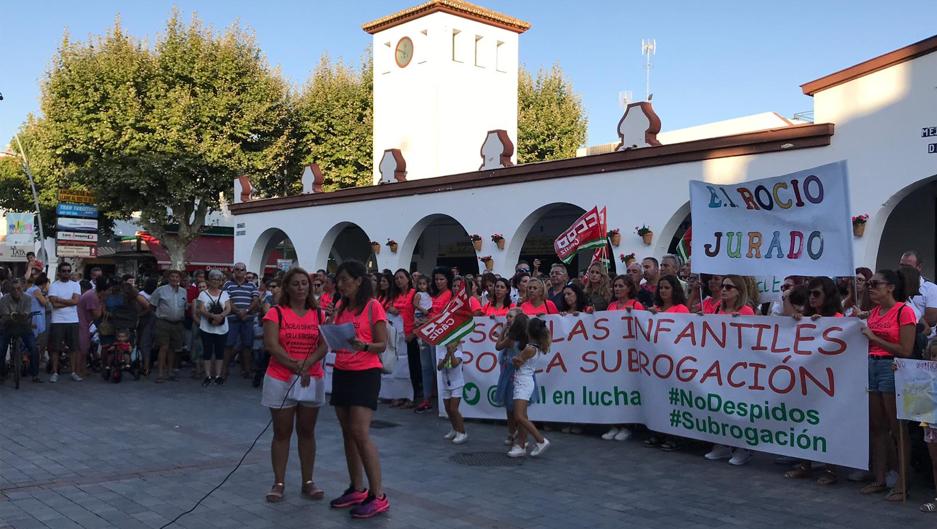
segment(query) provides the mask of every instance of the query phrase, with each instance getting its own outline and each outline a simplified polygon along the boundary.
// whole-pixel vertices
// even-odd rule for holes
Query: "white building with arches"
[[[437,262],[458,265],[466,271],[484,270],[479,258],[491,256],[495,273],[510,276],[518,259],[550,258],[552,240],[586,209],[607,206],[608,227],[621,229],[622,240],[614,255],[634,253],[639,257],[665,254],[688,224],[689,180],[734,183],[784,174],[840,160],[847,160],[853,215],[870,214],[864,236],[853,238],[856,266],[894,267],[902,250],[913,247],[922,253],[927,274],[933,278],[937,232],[937,35],[803,85],[803,92],[814,97],[814,124],[785,123],[773,128],[661,145],[657,138],[661,123],[647,102],[631,105],[619,128],[626,150],[534,164],[513,165],[513,143],[516,139],[517,38],[529,24],[462,2],[436,0],[363,26],[373,34],[376,55],[408,38],[402,56],[375,57],[375,167],[382,171],[384,184],[329,192],[315,192],[311,183],[303,195],[266,199],[239,196],[244,183],[234,185],[235,260],[247,262],[251,270],[261,270],[276,246],[288,239],[306,269],[326,269],[348,258],[370,261],[377,269],[427,269]],[[472,56],[472,43],[486,39],[505,47],[486,64],[513,69],[507,74],[514,81],[491,85],[491,76],[503,74],[453,58]],[[418,80],[433,80],[434,98],[408,88]],[[633,228],[646,224],[655,234],[652,244],[646,246]],[[461,67],[456,98],[442,93]],[[483,237],[480,251],[471,246],[471,234]],[[506,241],[502,250],[489,237],[501,233]],[[433,41],[433,50],[423,53],[419,44]],[[462,44],[470,55],[459,55]],[[396,241],[396,253],[386,242]],[[374,253],[371,241],[381,245]]]

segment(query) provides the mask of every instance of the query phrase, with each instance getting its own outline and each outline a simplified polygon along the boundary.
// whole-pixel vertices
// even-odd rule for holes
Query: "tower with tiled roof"
[[[406,162],[407,181],[476,170],[479,164],[478,148],[490,130],[503,129],[516,144],[517,118],[518,36],[531,27],[527,22],[465,2],[454,0],[434,0],[364,24],[363,29],[373,35],[374,91],[374,133],[373,160],[375,183],[380,179],[379,165],[386,149],[399,149]]]

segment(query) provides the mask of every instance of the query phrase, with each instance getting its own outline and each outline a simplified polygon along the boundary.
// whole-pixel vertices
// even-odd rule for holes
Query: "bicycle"
[[[28,313],[11,313],[8,319],[4,321],[4,332],[10,339],[7,349],[4,353],[3,361],[6,362],[6,357],[9,353],[13,369],[13,376],[15,389],[19,389],[23,371],[23,353],[25,348],[22,342],[22,335],[26,332],[32,332],[31,323],[32,314]]]

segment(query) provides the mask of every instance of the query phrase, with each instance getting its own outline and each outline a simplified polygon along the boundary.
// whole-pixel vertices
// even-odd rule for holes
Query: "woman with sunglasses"
[[[720,290],[720,303],[714,314],[737,316],[754,316],[754,311],[748,303],[748,297],[745,279],[737,275],[728,275],[723,278]],[[717,460],[728,459],[729,465],[740,466],[745,464],[752,458],[752,451],[744,448],[731,448],[727,446],[716,444],[704,457],[708,460]]]
[[[812,320],[816,320],[822,317],[834,317],[839,318],[843,317],[842,307],[839,291],[834,281],[828,277],[814,277],[807,282],[808,296],[808,301],[803,313],[795,312],[791,316],[798,321],[807,316]],[[797,463],[793,469],[785,472],[784,477],[790,479],[803,479],[809,477],[812,469],[812,462],[804,460]],[[833,465],[827,464],[822,475],[816,480],[819,485],[832,485],[839,480]]]
[[[897,417],[893,365],[895,357],[910,358],[913,349],[917,319],[913,309],[900,301],[907,299],[903,276],[892,270],[880,270],[867,282],[869,295],[873,305],[867,319],[867,326],[861,330],[869,341],[869,399],[872,442],[872,467],[874,481],[860,490],[864,495],[887,491],[886,478],[889,454],[897,451],[896,441],[899,437],[899,428],[903,427]],[[889,501],[903,501],[906,496],[905,483],[898,483],[885,498]]]

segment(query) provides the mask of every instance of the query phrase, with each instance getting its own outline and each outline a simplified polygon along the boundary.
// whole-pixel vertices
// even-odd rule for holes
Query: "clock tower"
[[[363,29],[373,36],[373,153],[374,183],[380,179],[379,165],[386,149],[399,149],[406,163],[407,181],[478,170],[481,160],[479,151],[488,131],[502,128],[516,145],[517,125],[518,37],[531,26],[525,22],[460,0],[433,0],[424,4],[387,16],[364,25]]]

